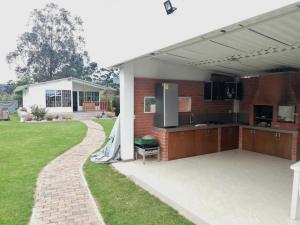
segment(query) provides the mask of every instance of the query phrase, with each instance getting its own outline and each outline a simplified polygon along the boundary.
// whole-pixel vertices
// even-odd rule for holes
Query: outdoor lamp
[[[172,6],[172,4],[170,0],[168,0],[164,2],[165,9],[168,15],[172,13],[176,10],[177,10],[177,8]]]

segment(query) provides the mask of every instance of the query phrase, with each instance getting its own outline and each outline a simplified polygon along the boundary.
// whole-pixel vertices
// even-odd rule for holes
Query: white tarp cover
[[[120,159],[120,114],[117,118],[109,137],[109,140],[105,146],[101,149],[95,153],[91,155],[90,160],[95,163],[110,163],[115,162]]]
[[[9,112],[14,113],[15,113],[18,106],[18,105],[17,101],[0,101],[0,111],[8,110]]]

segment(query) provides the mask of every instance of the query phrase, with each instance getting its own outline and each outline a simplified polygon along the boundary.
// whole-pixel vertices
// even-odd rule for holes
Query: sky
[[[6,62],[6,55],[11,51],[15,50],[17,38],[24,32],[28,30],[27,24],[30,12],[34,9],[43,8],[45,4],[52,2],[56,3],[60,6],[65,8],[73,14],[82,18],[84,22],[85,36],[87,44],[86,48],[89,53],[91,60],[97,62],[101,66],[110,66],[127,60],[194,37],[257,15],[298,1],[292,0],[228,0],[224,1],[216,0],[172,0],[173,5],[179,9],[174,14],[166,15],[163,4],[164,0],[51,0],[28,0],[24,1],[20,0],[0,1],[0,26],[2,31],[0,37],[0,83],[4,83],[10,80],[16,80],[16,75]]]

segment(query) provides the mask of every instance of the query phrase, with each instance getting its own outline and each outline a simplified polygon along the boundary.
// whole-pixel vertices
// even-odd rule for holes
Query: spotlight
[[[176,10],[177,10],[177,8],[172,6],[172,4],[170,0],[168,0],[164,2],[164,6],[166,11],[168,15],[171,14]]]

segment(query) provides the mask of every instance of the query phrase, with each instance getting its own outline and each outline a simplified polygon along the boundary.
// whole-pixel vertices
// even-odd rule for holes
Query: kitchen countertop
[[[300,132],[298,131],[288,130],[275,128],[269,127],[263,127],[255,126],[245,125],[241,125],[242,128],[246,128],[260,130],[267,131],[278,132],[282,133],[297,134]]]
[[[297,134],[300,132],[298,131],[288,130],[275,128],[267,127],[263,127],[255,126],[245,125],[234,123],[231,123],[227,124],[209,124],[201,126],[189,125],[185,125],[177,127],[168,128],[164,128],[154,127],[155,130],[157,130],[165,132],[175,132],[186,131],[202,129],[209,129],[227,127],[235,127],[239,126],[243,128],[253,129],[266,131],[277,132],[293,134]]]
[[[169,128],[164,128],[154,127],[155,130],[158,130],[166,132],[173,132],[188,131],[192,130],[207,129],[219,128],[226,127],[230,127],[239,126],[239,124],[233,123],[229,124],[209,124],[202,126],[189,125],[185,125],[177,127]]]

